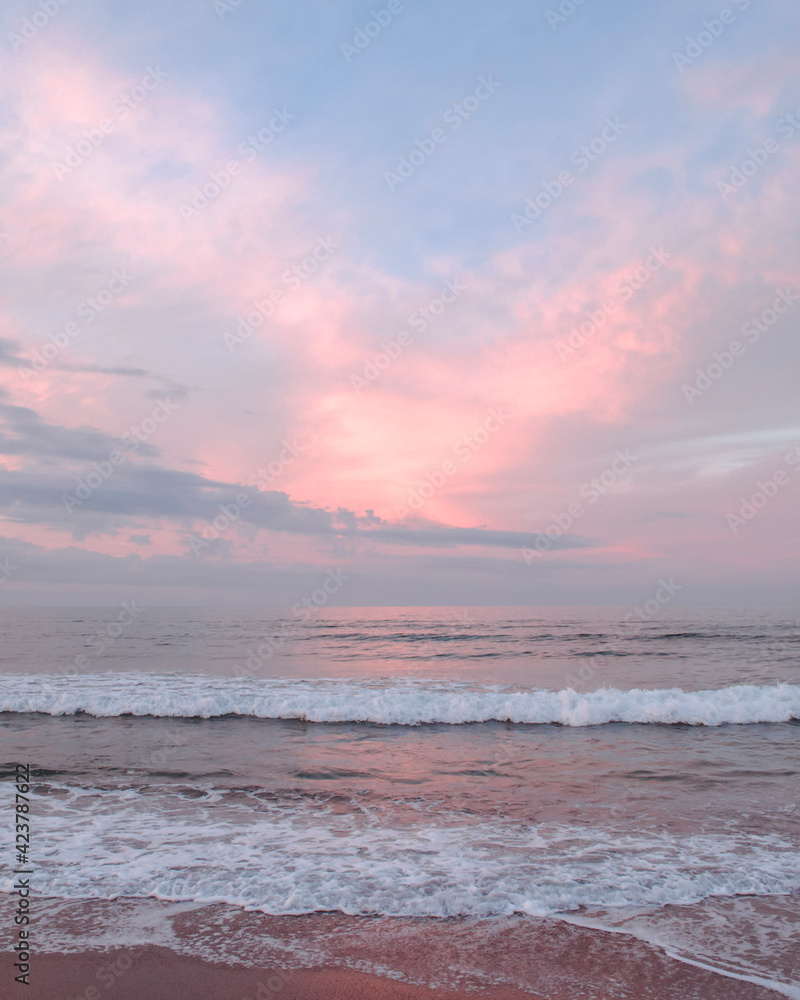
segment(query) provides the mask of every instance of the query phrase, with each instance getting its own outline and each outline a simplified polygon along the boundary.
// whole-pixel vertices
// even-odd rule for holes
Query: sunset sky
[[[800,8],[793,0],[715,1],[438,0],[260,2],[256,0],[7,0],[0,14],[0,244],[3,389],[0,401],[0,596],[4,604],[109,603],[134,595],[165,604],[291,605],[340,572],[331,604],[641,604],[672,579],[678,604],[798,601],[800,238]]]

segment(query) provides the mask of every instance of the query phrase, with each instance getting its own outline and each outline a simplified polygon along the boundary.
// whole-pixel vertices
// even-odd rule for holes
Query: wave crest
[[[558,724],[575,728],[610,723],[716,725],[788,722],[800,718],[800,685],[737,685],[715,690],[685,691],[679,688],[623,690],[604,688],[584,694],[568,689],[558,691],[414,679],[367,681],[361,679],[307,680],[208,677],[193,675],[105,674],[72,677],[60,675],[4,675],[0,680],[0,711],[18,713],[32,712],[64,716],[81,712],[97,717],[138,716],[211,718],[230,715],[269,719],[293,719],[321,723],[364,723],[410,725],[441,723],[452,725],[496,721],[523,724]]]

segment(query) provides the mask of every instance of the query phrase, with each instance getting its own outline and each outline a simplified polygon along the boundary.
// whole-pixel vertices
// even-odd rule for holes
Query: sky
[[[0,602],[6,606],[108,604],[138,595],[145,604],[290,606],[316,592],[315,605],[640,605],[665,593],[678,604],[792,604],[798,600],[800,221],[799,7],[791,0],[616,0],[493,0],[357,2],[226,0],[7,0],[0,12],[0,518]]]

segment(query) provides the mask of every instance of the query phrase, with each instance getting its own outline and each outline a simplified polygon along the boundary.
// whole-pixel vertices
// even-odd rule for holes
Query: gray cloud
[[[224,559],[157,555],[143,557],[134,553],[115,557],[74,546],[50,549],[17,539],[0,537],[0,559],[13,569],[2,589],[7,608],[36,605],[106,606],[134,598],[148,609],[164,606],[287,608],[319,587],[328,569],[339,570],[347,577],[341,591],[330,603],[359,606],[424,605],[530,605],[587,603],[597,590],[574,575],[588,565],[563,559],[528,566],[512,553],[506,557],[436,553],[394,553],[388,557],[375,552],[330,558],[324,564],[272,562],[265,558],[243,563]],[[601,562],[587,567],[601,577],[605,602],[629,605],[652,593],[652,566],[632,584],[627,578],[630,566]]]
[[[27,364],[27,359],[23,358],[17,353],[20,346],[20,342],[9,338],[0,338],[0,365],[17,367],[18,366]]]
[[[110,452],[121,447],[120,440],[106,433],[90,427],[73,429],[46,423],[30,408],[13,405],[0,401],[0,449],[0,454],[24,456],[35,458],[47,457],[85,461],[98,461],[107,457]],[[143,442],[140,446],[142,454],[153,457],[161,453],[158,448]],[[8,395],[0,389],[0,400]]]
[[[519,548],[532,545],[541,534],[530,532],[500,531],[478,527],[472,528],[451,527],[444,525],[435,525],[418,528],[385,524],[381,527],[358,531],[360,538],[375,538],[383,542],[424,547],[481,546],[508,548]],[[555,540],[547,540],[549,549],[564,549],[592,547],[598,543],[576,536],[564,535]]]
[[[97,373],[125,377],[148,378],[154,377],[152,373],[145,369],[135,367],[121,366],[110,366],[110,367],[88,364],[83,365],[62,365],[54,366],[61,370],[75,372]]]
[[[156,380],[162,384],[161,388],[150,389],[145,392],[145,397],[160,400],[171,398],[186,398],[189,390],[184,386],[147,369],[133,366],[117,365],[106,366],[88,363],[82,364],[71,364],[53,360],[48,367],[53,370],[76,373],[100,374],[126,378],[139,378]],[[21,342],[8,338],[0,338],[0,366],[13,367],[22,370],[21,374],[25,376],[31,374],[34,370],[29,359],[19,354]]]
[[[292,580],[294,586],[303,586],[305,580],[314,585],[326,568],[316,565],[299,563],[287,569],[285,565],[262,560],[238,563],[225,560],[165,555],[140,556],[134,553],[118,557],[73,546],[50,549],[22,540],[0,536],[0,559],[7,558],[14,571],[6,587],[20,585],[69,584],[100,587],[110,585],[134,588],[168,587],[221,590],[227,588],[258,590],[278,580]],[[464,573],[505,577],[525,582],[531,578],[530,570],[520,560],[470,557],[465,565],[458,557],[412,556],[391,558],[397,577],[411,580],[420,574]],[[362,574],[365,568],[361,563],[351,561],[350,573]]]
[[[141,441],[135,454],[125,448],[120,440],[91,427],[72,429],[43,422],[34,410],[0,402],[0,454],[23,456],[31,461],[21,470],[0,469],[0,509],[8,519],[20,523],[53,525],[68,529],[79,539],[94,533],[114,534],[125,528],[141,529],[141,519],[174,521],[189,532],[202,530],[198,523],[229,513],[229,524],[294,534],[326,536],[346,540],[428,548],[479,546],[514,549],[533,544],[535,533],[457,527],[421,521],[411,525],[390,524],[369,510],[360,516],[342,507],[334,511],[293,501],[285,491],[261,491],[238,484],[209,479],[197,473],[164,468],[147,461],[161,453],[153,446]],[[564,549],[588,547],[595,543],[578,537],[565,535],[547,547]],[[207,555],[228,556],[230,539],[223,545],[203,546]],[[112,466],[108,456],[115,451],[124,451],[124,462]]]
[[[193,473],[135,464],[118,467],[108,482],[96,489],[69,514],[62,497],[76,497],[76,481],[45,474],[0,470],[0,507],[11,519],[27,523],[51,523],[75,529],[76,538],[102,529],[106,531],[140,518],[177,520],[188,527],[196,521],[211,521],[226,508],[236,514],[232,521],[262,529],[296,534],[321,535],[386,544],[432,548],[466,546],[517,548],[534,544],[536,533],[433,525],[414,527],[375,522],[375,517],[364,519],[342,508],[334,512],[293,502],[285,492],[260,492],[237,484],[214,481]],[[566,534],[548,545],[552,549],[586,548],[596,544],[590,540]],[[93,515],[104,515],[108,520],[85,521]],[[243,496],[248,500],[247,506],[240,502]]]

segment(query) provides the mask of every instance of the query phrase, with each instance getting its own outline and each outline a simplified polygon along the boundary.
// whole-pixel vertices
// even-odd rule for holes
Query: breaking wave
[[[135,716],[211,718],[234,715],[265,719],[293,719],[319,723],[367,723],[408,726],[437,723],[454,725],[495,721],[522,724],[553,724],[581,727],[612,723],[705,725],[777,723],[800,719],[800,684],[736,685],[714,690],[686,691],[679,688],[622,690],[605,688],[582,694],[573,690],[518,689],[506,686],[414,679],[375,680],[351,679],[301,680],[239,677],[233,678],[170,674],[155,675],[108,673],[73,677],[61,675],[5,675],[0,678],[0,712],[58,715],[85,713],[96,717]]]

